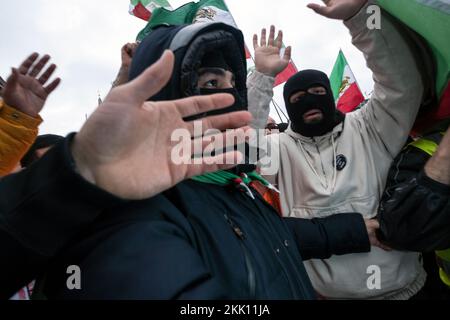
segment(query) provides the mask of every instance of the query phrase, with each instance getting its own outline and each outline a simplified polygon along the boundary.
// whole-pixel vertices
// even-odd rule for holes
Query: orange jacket
[[[3,100],[0,99],[0,177],[7,175],[12,171],[34,142],[38,134],[38,127],[43,121],[41,117],[34,118],[15,109],[5,104]]]

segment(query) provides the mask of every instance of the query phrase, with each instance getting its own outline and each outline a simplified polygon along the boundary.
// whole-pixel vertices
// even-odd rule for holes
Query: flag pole
[[[281,122],[283,122],[283,120],[278,110],[278,109],[275,104],[274,100],[272,98],[272,102],[275,108],[275,110]]]
[[[289,117],[286,115],[279,104],[274,101],[276,100],[273,100],[273,101],[275,108],[279,109],[285,118],[288,122],[290,121]],[[280,120],[283,121],[283,120],[280,116]]]

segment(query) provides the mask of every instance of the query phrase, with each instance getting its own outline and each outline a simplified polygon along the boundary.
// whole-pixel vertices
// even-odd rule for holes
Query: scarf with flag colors
[[[162,1],[132,1],[132,4],[138,2],[146,2],[167,3],[167,5],[160,5],[153,10],[148,25],[138,34],[137,41],[141,40],[152,31],[155,27],[165,24],[177,25],[206,22],[221,22],[237,28],[237,25],[227,6],[223,0],[202,0],[198,2],[190,2],[172,11],[169,4],[166,0]],[[291,61],[287,68],[276,77],[274,87],[284,83],[293,75],[298,71],[295,64]],[[250,52],[246,46],[247,67],[250,74],[255,69],[255,65]],[[284,46],[281,53],[284,54]]]
[[[354,75],[345,57],[344,53],[340,49],[337,60],[330,77],[330,81],[334,96],[334,98],[337,103],[337,107],[342,113],[347,113],[355,110],[365,99],[357,83]]]
[[[437,121],[448,118],[450,118],[450,87],[449,83],[450,73],[450,43],[449,39],[450,21],[449,17],[450,13],[450,1],[446,0],[377,0],[380,6],[420,35],[426,40],[433,53],[437,63],[436,91],[441,100],[438,108],[424,115],[420,116],[415,127],[418,132],[432,125]]]

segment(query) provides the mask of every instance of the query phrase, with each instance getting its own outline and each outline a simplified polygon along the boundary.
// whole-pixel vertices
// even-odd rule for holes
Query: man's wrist
[[[257,71],[262,74],[266,76],[275,78],[278,75],[274,72],[269,71],[271,70],[266,70],[263,68],[261,68],[257,67],[256,70]]]
[[[362,6],[351,15],[343,20],[345,22],[350,20],[359,14],[363,8],[367,5],[369,1],[367,0],[361,5]]]
[[[447,152],[442,150],[438,150],[435,154],[427,163],[424,170],[426,175],[430,178],[438,182],[446,185],[450,185],[450,156]]]
[[[70,147],[70,151],[72,156],[73,162],[73,166],[75,171],[88,182],[94,185],[96,184],[94,176],[90,169],[86,159],[85,160],[85,155],[81,147],[76,134],[71,143]]]
[[[24,125],[29,128],[37,128],[43,121],[38,113],[33,116],[28,112],[23,111],[12,106],[7,104],[4,100],[0,100],[0,117],[7,119],[11,122],[18,124]]]

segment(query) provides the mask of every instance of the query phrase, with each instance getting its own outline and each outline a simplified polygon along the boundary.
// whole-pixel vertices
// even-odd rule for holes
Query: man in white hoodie
[[[326,6],[312,4],[308,6],[319,14],[330,18],[343,20],[350,31],[355,46],[364,53],[368,66],[372,70],[375,83],[373,95],[365,107],[345,116],[336,111],[328,77],[321,72],[313,70],[303,71],[289,80],[285,87],[286,106],[291,120],[291,126],[285,133],[269,136],[272,150],[280,150],[280,165],[277,173],[265,176],[279,186],[283,214],[288,217],[309,218],[325,217],[346,212],[358,212],[369,219],[377,215],[378,204],[383,193],[390,165],[405,143],[419,109],[424,91],[420,74],[412,53],[404,37],[387,15],[381,14],[381,29],[370,30],[367,25],[369,0],[330,0],[325,2]],[[427,279],[418,253],[394,251],[387,251],[373,247],[370,253],[336,256],[326,260],[314,260],[304,263],[316,291],[326,299],[409,299],[419,292]],[[268,104],[273,94],[270,84],[254,82],[250,84],[266,92],[265,97]]]

